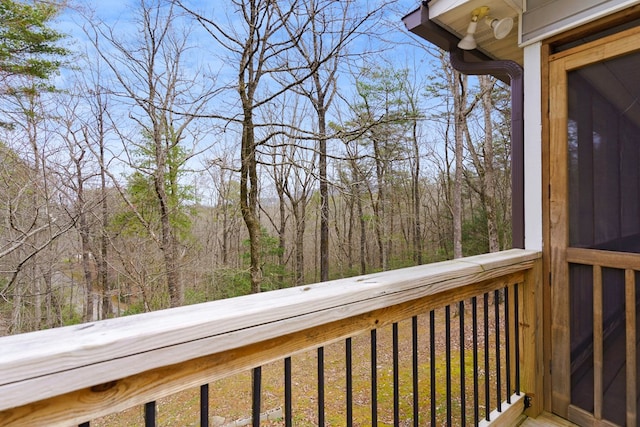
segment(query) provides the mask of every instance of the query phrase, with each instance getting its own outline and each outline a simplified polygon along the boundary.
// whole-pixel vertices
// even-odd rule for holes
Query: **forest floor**
[[[250,424],[251,410],[251,372],[247,372],[219,380],[209,385],[210,426],[218,427],[232,427]],[[311,351],[292,356],[293,426],[317,426],[317,351]],[[326,426],[344,426],[346,410],[345,342],[338,342],[326,346],[324,351],[325,401]],[[371,347],[369,333],[352,338],[353,382],[353,426],[371,426]],[[377,330],[377,414],[379,426],[393,426],[393,375],[392,330],[391,326]],[[399,323],[399,362],[400,426],[413,425],[412,346],[411,320]],[[158,426],[199,426],[199,388],[184,391],[159,400],[157,404]],[[272,414],[260,424],[266,426],[284,426],[282,415],[284,404],[284,362],[278,362],[262,366],[262,414]],[[418,317],[418,354],[420,425],[428,425],[431,412],[429,342],[429,315]],[[436,402],[437,424],[446,423],[446,362],[445,355],[446,333],[443,309],[436,312]],[[473,371],[471,311],[468,305],[465,314],[465,359],[469,367],[465,369],[466,409],[466,420],[472,415]],[[459,317],[452,315],[451,329],[452,369],[451,396],[460,396],[460,364]],[[92,421],[90,426],[143,426],[143,407],[136,407],[129,410]],[[454,422],[461,417],[461,399],[455,398],[451,401]],[[479,402],[485,401],[481,384]],[[480,329],[478,333],[481,344],[485,340]],[[481,354],[479,365],[484,366]],[[490,317],[491,331],[494,322]],[[506,389],[501,393],[504,400]],[[495,354],[489,360],[495,361]]]

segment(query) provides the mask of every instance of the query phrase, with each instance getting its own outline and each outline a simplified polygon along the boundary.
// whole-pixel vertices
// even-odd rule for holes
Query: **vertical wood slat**
[[[517,338],[520,345],[517,361],[521,367],[520,376],[520,390],[530,397],[530,407],[526,409],[525,414],[530,417],[537,417],[545,408],[548,403],[548,397],[546,393],[545,384],[550,383],[545,356],[550,354],[545,352],[543,328],[545,312],[541,296],[546,294],[548,286],[544,286],[542,277],[543,265],[542,261],[536,263],[532,269],[525,275],[525,279],[517,294],[520,317],[518,323],[521,332]]]
[[[549,174],[550,184],[549,205],[550,245],[551,260],[550,270],[553,274],[550,288],[551,308],[551,357],[553,368],[550,377],[552,391],[551,400],[554,413],[566,418],[571,399],[570,332],[570,304],[568,264],[565,259],[565,251],[568,245],[568,174],[567,131],[568,127],[567,70],[566,58],[554,61],[552,57],[549,66],[549,133],[550,141]]]
[[[637,378],[636,321],[636,294],[635,271],[628,268],[625,272],[625,300],[626,322],[626,376],[627,382],[626,386],[627,406],[627,426],[633,426],[637,425]]]
[[[602,298],[603,294],[602,283],[602,267],[594,264],[593,269],[593,352],[594,374],[594,391],[593,395],[594,401],[594,417],[599,420],[602,420],[603,398],[603,369],[604,365],[603,360],[603,303]]]

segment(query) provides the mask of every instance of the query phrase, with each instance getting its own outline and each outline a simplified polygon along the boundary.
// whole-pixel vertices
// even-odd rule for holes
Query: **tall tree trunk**
[[[294,204],[292,206],[296,222],[295,256],[295,261],[296,265],[295,272],[295,278],[296,286],[304,285],[304,236],[306,228],[306,193],[301,200]]]
[[[92,254],[89,248],[89,231],[85,213],[81,212],[78,219],[79,231],[81,242],[81,256],[85,294],[85,300],[83,316],[83,320],[86,322],[94,320],[92,316],[94,311],[93,306],[93,288],[92,259]],[[78,195],[80,198],[80,188]]]
[[[326,111],[324,106],[317,105],[316,109],[318,117],[319,158],[319,181],[320,203],[320,281],[323,282],[329,280],[329,201],[328,188],[327,165],[326,123]],[[313,78],[318,80],[317,86],[320,86],[319,81],[319,77],[316,73]],[[324,99],[317,104],[324,103]]]
[[[258,215],[258,191],[257,162],[255,148],[254,126],[252,118],[252,109],[245,107],[241,148],[240,204],[241,212],[247,228],[249,236],[250,254],[250,271],[251,289],[252,293],[259,293],[261,289],[262,275],[260,247],[261,249],[261,238],[260,225]]]
[[[484,125],[484,140],[483,145],[484,157],[484,198],[488,233],[489,247],[489,252],[496,252],[500,250],[498,228],[496,200],[493,141],[493,125],[491,115],[493,108],[493,104],[491,99],[493,84],[490,76],[479,76],[479,83],[482,94],[482,98]]]
[[[362,184],[356,183],[356,197],[357,211],[359,220],[360,230],[359,252],[360,268],[360,274],[362,275],[366,274],[366,224],[362,205],[362,201],[359,187]]]
[[[387,161],[382,158],[380,143],[375,137],[373,141],[374,154],[376,166],[377,195],[375,202],[372,194],[372,203],[374,210],[374,216],[376,235],[378,243],[379,253],[379,261],[381,269],[385,272],[388,268],[388,257],[386,241],[389,237],[388,234],[386,214],[386,209],[387,197],[385,189],[386,182],[385,177],[385,166],[383,163]]]
[[[77,204],[78,226],[78,231],[80,236],[81,250],[81,259],[83,272],[85,299],[83,314],[83,321],[86,322],[94,320],[93,315],[95,311],[93,305],[93,290],[92,257],[92,253],[90,249],[90,233],[89,226],[85,212],[86,206],[84,191],[84,178],[82,172],[82,161],[86,152],[82,149],[79,154],[73,158],[76,170],[75,171]]]
[[[286,230],[287,226],[286,215],[286,203],[284,195],[284,189],[283,187],[284,183],[280,182],[276,182],[276,189],[279,201],[279,215],[278,238],[279,238],[278,245],[278,264],[280,268],[279,281],[279,287],[284,286],[285,254],[286,242]],[[291,207],[294,209],[297,207],[293,206]]]
[[[156,153],[156,168],[154,176],[154,187],[160,207],[161,241],[161,250],[163,254],[167,288],[171,307],[178,307],[182,305],[183,301],[183,293],[180,285],[177,259],[178,259],[177,243],[171,221],[171,208],[168,199],[167,191],[165,183],[165,176],[167,168],[167,163],[166,154],[162,146],[163,137],[158,133],[154,138]]]
[[[453,188],[453,240],[454,258],[460,258],[463,256],[462,245],[462,191],[463,169],[464,127],[463,121],[467,119],[464,114],[467,82],[467,78],[457,71],[453,71],[454,116],[455,166]]]
[[[413,210],[413,253],[415,265],[421,265],[423,262],[423,257],[422,253],[423,249],[422,238],[421,215],[420,202],[421,204],[420,183],[419,179],[420,175],[420,156],[417,131],[417,121],[414,121],[412,127],[412,137],[414,161],[412,172],[412,178],[411,191]]]
[[[354,223],[355,215],[354,208],[355,206],[353,198],[351,197],[348,202],[349,208],[348,226],[347,237],[347,260],[349,272],[353,267],[353,237],[355,225]]]
[[[111,316],[111,302],[110,287],[108,275],[108,243],[107,226],[109,219],[106,176],[105,169],[106,160],[105,155],[103,133],[103,121],[101,116],[99,124],[100,152],[101,199],[101,208],[102,220],[100,240],[100,257],[98,266],[99,272],[99,278],[102,296],[102,318],[107,318]],[[117,294],[117,299],[121,296]],[[116,304],[120,303],[117,300]]]

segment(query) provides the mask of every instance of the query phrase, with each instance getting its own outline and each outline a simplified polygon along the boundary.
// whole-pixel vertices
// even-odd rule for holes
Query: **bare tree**
[[[467,125],[465,123],[466,145],[479,180],[478,185],[469,184],[479,196],[486,216],[489,252],[497,252],[500,248],[498,229],[495,169],[494,165],[495,159],[494,152],[493,109],[492,95],[496,80],[488,76],[478,76],[479,88],[479,96],[481,100],[483,130],[482,141],[480,145],[481,153],[477,150]]]
[[[293,216],[293,244],[295,285],[303,285],[305,275],[305,236],[307,221],[307,209],[313,193],[313,186],[316,182],[318,154],[313,150],[308,150],[300,143],[304,138],[304,133],[292,131],[288,125],[283,125],[283,132],[274,137],[274,143],[271,147],[271,161],[270,174],[274,182],[279,201],[279,223],[273,225],[278,231],[280,243],[280,265],[284,269],[286,261],[286,248],[287,227],[289,215]],[[308,116],[295,100],[290,103],[285,101],[284,104],[293,104],[292,113],[289,123],[300,128]]]
[[[385,3],[381,3],[369,9],[356,2],[337,2],[333,0],[310,0],[304,2],[302,19],[309,20],[309,30],[299,36],[294,33],[295,28],[287,27],[292,38],[299,37],[295,46],[301,60],[301,66],[311,72],[311,79],[293,90],[309,99],[316,113],[317,119],[317,142],[319,157],[318,170],[320,201],[320,281],[326,281],[329,277],[329,208],[327,162],[327,141],[330,137],[327,124],[327,116],[335,98],[338,74],[341,64],[349,60],[348,47],[352,42],[375,26],[378,16]],[[353,56],[360,58],[363,52]]]
[[[129,153],[130,158],[142,154],[143,164],[131,164],[144,179],[148,178],[159,210],[159,234],[153,230],[153,224],[137,215],[152,236],[157,236],[157,241],[163,256],[167,287],[171,306],[178,306],[182,304],[183,290],[180,282],[179,265],[180,254],[178,231],[175,218],[180,214],[178,179],[180,171],[194,152],[192,148],[185,148],[185,140],[189,139],[191,144],[197,143],[197,136],[190,132],[194,120],[215,93],[212,87],[201,87],[196,84],[198,71],[191,75],[186,74],[184,67],[185,56],[189,46],[189,27],[175,27],[175,21],[179,18],[173,5],[159,0],[140,0],[137,25],[138,39],[128,40],[118,33],[117,29],[106,25],[94,25],[86,30],[91,36],[98,53],[110,69],[119,84],[111,90],[122,99],[128,99],[132,108],[129,116],[142,132],[142,141],[131,140],[125,141],[138,149],[137,153]],[[97,43],[101,39],[106,41],[106,46]]]
[[[274,135],[260,133],[256,130],[269,125],[258,123],[256,112],[262,108],[267,108],[279,97],[309,79],[317,69],[335,56],[336,48],[328,52],[321,50],[312,67],[298,64],[293,57],[303,37],[315,22],[306,13],[303,2],[296,0],[278,2],[271,0],[253,0],[247,1],[233,0],[232,7],[237,14],[225,26],[210,18],[189,8],[182,2],[177,2],[197,19],[209,33],[218,45],[228,53],[224,62],[235,65],[237,72],[237,81],[228,87],[237,94],[240,105],[238,117],[230,116],[226,119],[241,125],[240,164],[240,207],[249,234],[250,246],[250,273],[253,292],[259,292],[262,280],[261,257],[261,227],[259,217],[259,181],[258,176],[259,148],[270,140]]]
[[[98,214],[100,226],[99,239],[99,250],[97,254],[93,254],[97,257],[98,281],[98,286],[101,291],[102,299],[100,312],[103,318],[109,317],[111,312],[111,285],[110,281],[108,259],[110,244],[110,237],[108,231],[108,225],[110,220],[109,207],[110,191],[109,178],[107,172],[109,161],[107,157],[107,137],[109,132],[108,97],[101,85],[102,71],[98,64],[94,64],[91,77],[84,82],[84,87],[89,95],[88,100],[92,120],[83,129],[84,139],[89,142],[88,146],[92,151],[94,157],[98,159],[100,185],[99,195],[100,213]]]
[[[90,222],[93,209],[97,203],[88,197],[87,185],[96,173],[95,168],[97,163],[93,162],[94,168],[88,167],[92,162],[91,157],[92,153],[88,146],[89,142],[86,138],[86,129],[80,121],[80,97],[68,96],[64,100],[60,97],[61,101],[58,108],[57,120],[60,124],[59,134],[65,145],[65,163],[58,171],[61,175],[61,184],[66,189],[68,203],[77,218],[76,227],[80,242],[80,248],[78,252],[82,266],[84,299],[83,304],[83,321],[97,320],[98,308],[98,301],[94,299],[94,286],[97,276],[94,251],[91,240],[92,228]]]
[[[4,279],[0,292],[1,298],[12,302],[11,332],[40,328],[43,324],[50,327],[59,324],[60,317],[53,299],[52,266],[57,254],[56,241],[74,225],[76,219],[59,202],[59,185],[51,169],[56,167],[52,160],[56,153],[56,147],[51,141],[52,133],[48,126],[52,102],[50,88],[30,79],[30,84],[24,86],[4,99],[4,116],[10,119],[14,126],[3,130],[9,132],[14,143],[12,147],[3,146],[4,170],[8,175],[1,178],[6,188],[2,204],[3,218],[0,249],[0,271]],[[27,307],[32,308],[31,319],[25,319],[22,315]],[[43,316],[43,306],[46,311]]]

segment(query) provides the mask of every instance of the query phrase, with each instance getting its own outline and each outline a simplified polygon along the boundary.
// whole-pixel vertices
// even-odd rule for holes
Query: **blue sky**
[[[415,42],[406,31],[401,21],[401,17],[418,7],[419,0],[400,0],[385,9],[386,19],[390,24],[384,37],[386,42],[375,39],[362,39],[359,43],[371,44],[374,49],[385,49],[380,53],[375,53],[367,56],[361,66],[375,65],[391,65],[397,68],[415,68],[417,78],[425,78],[430,72],[430,66],[423,50],[415,46]],[[94,11],[96,16],[110,27],[115,29],[117,36],[122,37],[131,34],[132,39],[135,35],[135,14],[139,4],[139,0],[93,0],[77,0],[74,7],[85,10],[90,9]],[[188,62],[194,69],[199,65],[206,65],[214,72],[219,73],[221,79],[234,83],[236,78],[237,70],[226,65],[221,54],[212,49],[212,39],[199,25],[194,24],[192,43],[194,47]],[[72,8],[61,15],[57,21],[57,29],[70,35],[69,41],[73,44],[74,49],[91,51],[91,46],[81,28],[84,22],[77,8]],[[217,15],[221,21],[225,23],[233,19],[233,15],[228,8],[219,8],[225,1],[192,0],[187,3],[198,9],[209,10],[212,15]],[[353,86],[352,77],[344,74],[340,80],[341,95],[348,97]],[[216,137],[226,141],[224,145],[237,145],[237,131],[224,134],[217,133]],[[64,73],[58,82],[63,86],[71,82],[74,76]],[[218,102],[229,103],[228,107],[230,110],[237,101],[228,96]],[[354,0],[360,2],[376,2],[379,0]],[[223,151],[210,156],[224,155]],[[194,164],[192,168],[196,169],[202,166]],[[128,112],[122,111],[124,118]]]

